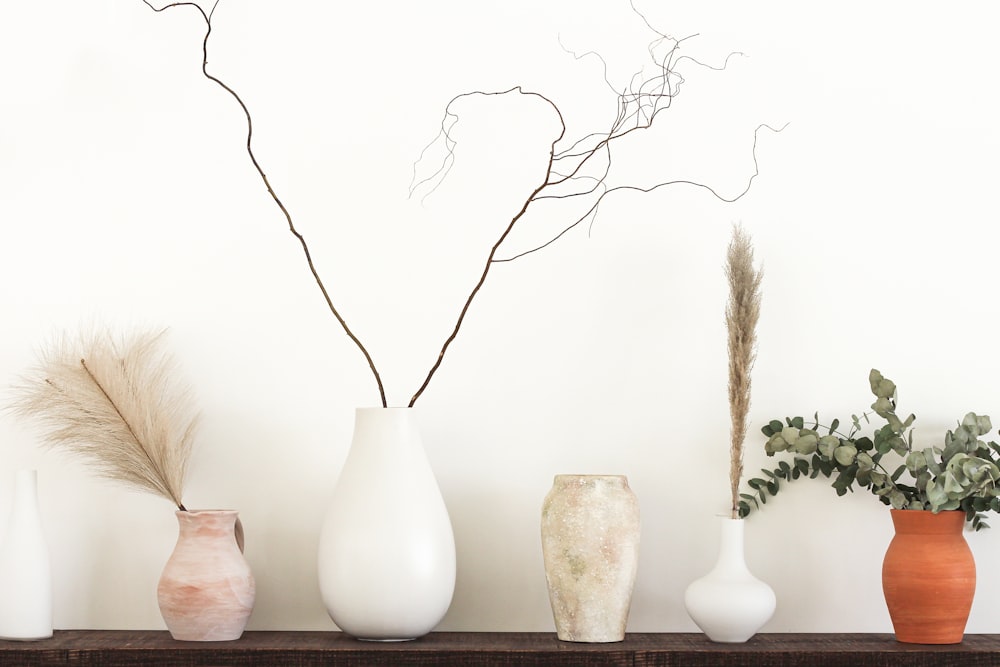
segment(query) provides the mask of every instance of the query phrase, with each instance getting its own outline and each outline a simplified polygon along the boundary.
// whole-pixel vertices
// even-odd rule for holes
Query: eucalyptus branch
[[[387,406],[385,391],[380,375],[368,350],[354,333],[336,307],[314,263],[311,252],[303,234],[298,231],[288,210],[276,193],[257,159],[252,147],[253,125],[251,113],[241,97],[235,90],[208,71],[208,44],[212,29],[212,17],[219,0],[214,3],[211,11],[207,13],[199,4],[192,2],[174,2],[158,8],[148,0],[142,1],[155,12],[160,12],[177,7],[194,7],[201,14],[206,26],[202,47],[202,72],[205,77],[222,88],[234,98],[241,108],[246,118],[247,126],[246,150],[253,165],[263,182],[269,194],[284,216],[289,230],[299,243],[305,256],[308,267],[329,309],[347,335],[363,354],[375,379],[383,408]]]
[[[854,484],[871,492],[882,503],[894,509],[939,511],[962,510],[975,531],[986,527],[984,511],[1000,512],[1000,444],[979,439],[993,429],[989,416],[968,412],[954,430],[945,432],[943,446],[914,448],[911,428],[916,416],[912,414],[902,420],[896,413],[896,384],[873,368],[869,375],[869,383],[876,400],[871,406],[873,412],[886,422],[869,436],[854,437],[860,431],[860,418],[852,415],[853,427],[847,437],[837,431],[839,420],[833,419],[826,435],[820,435],[818,415],[814,426],[806,427],[801,416],[768,422],[761,430],[766,437],[765,452],[770,456],[780,453],[792,454],[792,462],[781,461],[774,470],[762,469],[767,478],[752,478],[746,483],[754,493],[740,493],[739,514],[743,518],[779,492],[782,481],[792,481],[805,476],[835,478],[831,485],[840,497],[854,490]],[[890,474],[883,460],[886,455],[898,456],[898,467]]]

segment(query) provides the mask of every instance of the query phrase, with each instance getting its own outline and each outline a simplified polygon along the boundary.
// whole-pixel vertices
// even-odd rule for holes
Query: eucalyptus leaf
[[[845,444],[838,447],[834,450],[834,458],[839,465],[846,466],[851,465],[854,461],[857,454],[857,449],[851,444]]]
[[[820,436],[819,415],[815,413],[815,426],[806,428],[802,417],[788,417],[785,421],[771,420],[760,430],[767,439],[764,446],[768,455],[784,454],[773,470],[763,470],[763,476],[745,482],[754,493],[742,495],[737,508],[741,517],[754,509],[758,509],[781,490],[781,481],[826,477],[839,497],[854,491],[855,484],[871,492],[879,501],[893,508],[930,511],[961,510],[976,530],[986,526],[981,512],[1000,512],[1000,443],[980,440],[992,427],[990,417],[967,412],[953,431],[946,432],[940,445],[914,448],[912,427],[916,418],[912,413],[902,420],[896,413],[897,385],[873,368],[869,373],[870,388],[876,400],[871,405],[872,412],[851,415],[852,428],[846,438],[839,434],[840,420],[833,418]],[[874,432],[866,434],[862,431],[874,422]],[[880,425],[869,417],[870,413],[883,419]]]

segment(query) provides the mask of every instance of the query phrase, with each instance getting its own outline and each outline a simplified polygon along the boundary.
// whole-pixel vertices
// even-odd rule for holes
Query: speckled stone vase
[[[558,638],[563,641],[586,642],[616,642],[624,639],[637,570],[640,533],[639,504],[625,477],[620,475],[557,475],[543,503],[541,525],[542,546],[546,577]]]
[[[178,541],[163,571],[157,590],[160,611],[173,639],[187,641],[228,641],[240,638],[251,614],[255,599],[255,582],[248,563],[242,553],[242,526],[238,522],[237,512],[226,510],[176,511],[179,527]]]

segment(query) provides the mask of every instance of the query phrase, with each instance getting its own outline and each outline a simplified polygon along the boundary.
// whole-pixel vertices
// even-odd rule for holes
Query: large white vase
[[[773,590],[749,571],[744,558],[744,519],[721,518],[721,539],[718,559],[713,569],[705,576],[691,583],[686,590],[684,600],[688,614],[711,641],[726,643],[742,643],[750,639],[772,616],[776,607],[776,599]]]
[[[412,408],[359,408],[356,412],[353,438],[321,531],[318,558],[319,585],[329,615],[341,630],[358,638],[374,640],[408,640],[427,634],[441,621],[451,604],[456,579],[456,558],[454,538],[449,515],[423,447]]]
[[[53,633],[53,589],[48,548],[43,532],[37,497],[37,475],[35,470],[21,470],[16,473],[13,503],[5,534],[0,542],[0,639],[13,640],[33,640],[49,638]]]

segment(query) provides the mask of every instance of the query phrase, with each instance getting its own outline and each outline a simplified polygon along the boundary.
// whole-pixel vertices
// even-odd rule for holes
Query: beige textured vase
[[[557,475],[543,504],[541,525],[542,545],[546,577],[558,638],[565,641],[584,642],[616,642],[624,639],[638,564],[640,525],[638,501],[622,475]]]
[[[175,548],[164,569],[158,587],[158,600],[161,613],[173,638],[185,641],[226,641],[238,639],[243,633],[253,608],[255,597],[255,583],[249,565],[243,555],[242,530],[236,511],[224,510],[176,511],[179,524],[179,536]]]

